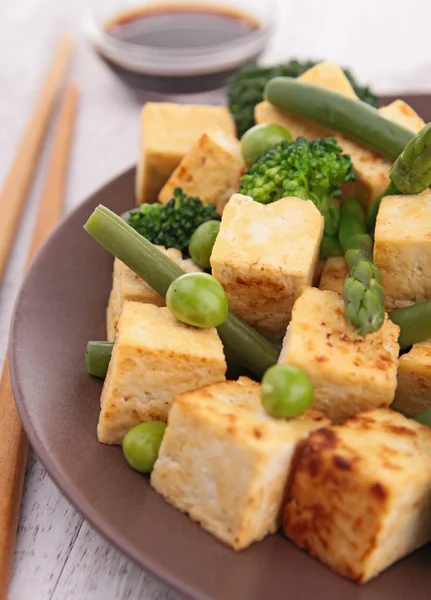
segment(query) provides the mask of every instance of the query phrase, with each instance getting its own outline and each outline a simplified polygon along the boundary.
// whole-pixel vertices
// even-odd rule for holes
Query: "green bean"
[[[88,341],[86,348],[86,360],[87,370],[89,374],[99,378],[104,379],[106,375],[111,357],[113,345],[113,343],[102,341]]]
[[[105,207],[99,205],[89,218],[84,228],[97,242],[127,265],[134,272],[141,277],[156,291],[165,297],[170,284],[185,271],[162,252],[132,228],[117,215]],[[218,329],[219,334],[223,344],[229,347],[249,370],[260,378],[268,368],[277,362],[279,353],[276,347],[270,342],[230,312],[227,319]]]
[[[399,344],[402,350],[412,345],[430,339],[431,337],[431,300],[425,300],[413,305],[400,309],[394,310],[389,313],[389,318],[400,327]]]
[[[385,117],[376,109],[363,102],[347,97],[337,92],[292,78],[286,77],[276,77],[269,81],[265,89],[265,98],[273,105],[292,114],[298,115],[343,134],[391,160],[395,160],[414,136],[412,131]]]

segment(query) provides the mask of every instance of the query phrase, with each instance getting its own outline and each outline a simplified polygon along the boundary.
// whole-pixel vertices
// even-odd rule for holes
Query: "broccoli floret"
[[[215,205],[210,203],[204,205],[199,198],[186,195],[181,188],[176,188],[173,193],[173,197],[165,204],[156,203],[152,204],[142,204],[138,209],[128,213],[126,220],[135,230],[154,244],[180,250],[183,254],[188,255],[188,244],[193,233],[200,224],[209,220],[221,220]]]
[[[290,143],[286,141],[281,142],[257,158],[254,164],[242,177],[240,183],[240,193],[250,196],[256,201],[265,204],[273,202],[287,196],[294,196],[304,199],[311,199],[325,218],[325,234],[330,235],[336,235],[338,228],[338,206],[334,200],[341,195],[340,185],[355,180],[353,168],[349,155],[342,155],[342,149],[333,137],[308,141],[302,137]]]
[[[303,73],[321,61],[303,61],[291,60],[291,61],[270,67],[250,66],[238,71],[230,80],[228,84],[228,98],[229,108],[235,120],[239,138],[255,124],[254,117],[254,107],[263,100],[264,89],[267,82],[277,76],[299,77]],[[369,87],[359,86],[350,70],[343,69],[345,74],[360,99],[373,106],[378,107],[378,100]]]

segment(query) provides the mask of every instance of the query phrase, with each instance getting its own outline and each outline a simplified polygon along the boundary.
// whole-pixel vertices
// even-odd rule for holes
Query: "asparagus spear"
[[[431,185],[431,123],[428,123],[406,146],[394,163],[391,169],[390,174],[391,181],[402,194],[419,194]]]
[[[106,249],[121,260],[132,270],[141,277],[155,290],[164,297],[171,282],[184,273],[182,269],[157,248],[132,228],[117,215],[105,207],[100,206],[95,209],[83,228]],[[269,367],[277,362],[280,351],[270,342],[230,312],[228,318],[218,329],[219,334],[223,344],[231,350],[251,372],[260,377]]]
[[[382,200],[385,196],[403,194],[416,194],[420,193],[431,186],[431,123],[429,123],[408,143],[393,164],[389,174],[391,181],[387,189],[375,199],[370,208],[367,220],[367,228],[370,233],[373,234],[379,208]]]
[[[377,267],[372,263],[372,240],[366,233],[364,208],[356,198],[348,198],[340,206],[340,219],[339,240],[344,251],[349,273],[345,280],[342,293],[345,307],[345,317],[351,328],[356,332],[363,335],[376,331],[382,326],[385,317],[384,304],[384,292],[380,282],[380,273]]]

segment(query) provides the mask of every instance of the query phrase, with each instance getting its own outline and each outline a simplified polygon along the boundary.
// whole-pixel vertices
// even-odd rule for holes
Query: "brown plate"
[[[130,170],[110,183],[72,212],[57,229],[40,252],[26,278],[18,299],[11,335],[10,354],[13,389],[26,432],[35,451],[60,489],[97,530],[140,565],[179,590],[197,600],[308,600],[312,598],[362,600],[404,600],[412,596],[417,600],[429,600],[431,585],[431,545],[402,561],[362,588],[339,577],[297,549],[280,535],[274,535],[238,554],[219,543],[162,499],[151,489],[148,480],[127,467],[120,448],[99,444],[96,439],[101,383],[87,375],[84,360],[84,348],[88,339],[103,339],[106,305],[111,282],[112,258],[85,233],[81,227],[94,208],[101,203],[120,213],[133,205],[134,170]],[[429,98],[416,99],[411,103],[431,120],[431,102]]]

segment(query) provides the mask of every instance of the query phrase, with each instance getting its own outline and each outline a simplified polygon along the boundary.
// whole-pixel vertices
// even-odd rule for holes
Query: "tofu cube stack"
[[[302,285],[311,285],[318,257],[323,230],[324,219],[313,203],[294,197],[284,198],[268,205],[263,205],[246,196],[234,194],[224,209],[220,230],[213,248],[210,261],[213,275],[225,289],[231,308],[236,315],[268,337],[273,338],[283,337],[290,319],[294,303]]]
[[[334,425],[311,434],[301,447],[283,515],[284,530],[294,543],[341,575],[360,583],[365,583],[394,562],[431,540],[431,429],[388,409],[376,409],[356,415],[341,425]]]
[[[118,321],[124,301],[128,300],[145,303],[152,304],[160,307],[165,306],[165,299],[148,285],[143,279],[136,274],[117,258],[115,257],[113,271],[113,283],[107,310],[107,340],[113,342],[115,338]],[[156,246],[172,260],[180,266],[187,272],[198,272],[203,270],[191,259],[183,259],[182,253],[178,250],[174,248],[167,249],[162,246]]]
[[[302,369],[309,377],[313,385],[314,393],[313,407],[323,412],[336,422],[341,422],[359,412],[374,408],[390,406],[394,398],[397,381],[398,345],[399,327],[390,321],[387,316],[383,325],[377,332],[363,336],[355,334],[348,325],[343,316],[344,307],[342,297],[337,293],[308,287],[303,289],[293,308],[292,319],[286,334],[279,360],[280,364],[288,364]]]
[[[240,178],[246,168],[242,157],[240,143],[235,137],[226,133],[218,126],[212,126],[204,131],[190,150],[183,158],[162,189],[159,195],[160,203],[166,203],[172,198],[174,189],[179,186],[187,195],[199,197],[205,203],[213,203],[221,215],[230,197],[239,189]]]
[[[208,127],[217,126],[229,136],[235,136],[236,131],[234,122],[227,108],[220,106],[198,105],[185,105],[170,103],[163,103],[147,102],[142,110],[141,121],[141,140],[139,152],[136,180],[136,198],[138,204],[156,201],[159,193],[181,161]]]
[[[121,444],[124,436],[134,425],[153,420],[166,421],[174,397],[179,393],[189,391],[225,379],[226,365],[222,343],[215,329],[200,329],[191,327],[180,322],[173,317],[167,308],[125,300],[118,323],[117,332],[110,362],[101,397],[101,409],[98,427],[98,438],[100,442],[111,444]]]
[[[312,410],[293,420],[275,419],[265,414],[260,401],[260,385],[243,376],[237,381],[228,381],[208,386],[196,391],[181,394],[176,397],[169,415],[168,426],[151,477],[152,486],[178,509],[186,513],[206,530],[235,550],[240,550],[276,531],[279,526],[279,516],[296,446],[309,432],[329,424],[329,420],[319,412]]]
[[[282,125],[290,131],[294,137],[304,137],[309,140],[321,137],[334,136],[346,154],[350,154],[357,178],[357,182],[349,185],[349,193],[360,197],[365,206],[369,206],[372,200],[386,189],[389,183],[389,171],[392,163],[378,154],[340,134],[278,109],[266,101],[255,106],[255,117],[256,123],[277,123]],[[341,68],[332,62],[325,61],[316,65],[301,75],[299,80],[330,89],[353,99],[357,99],[356,94]],[[408,128],[417,133],[425,124],[413,109],[402,100],[397,100],[387,106],[379,109],[384,116]]]

